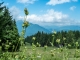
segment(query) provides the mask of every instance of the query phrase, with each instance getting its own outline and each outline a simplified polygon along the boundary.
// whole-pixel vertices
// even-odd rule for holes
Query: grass
[[[53,60],[54,59],[54,60],[75,60],[76,59],[76,60],[80,60],[80,54],[79,53],[80,53],[80,49],[54,48],[53,47],[47,47],[46,50],[45,47],[34,47],[34,46],[26,46],[21,48],[23,50],[22,52],[19,52],[20,55],[23,52],[25,52],[23,53],[27,57],[26,60],[31,60],[31,57],[33,60]],[[24,49],[24,50],[23,49]],[[25,50],[26,50],[26,51]],[[76,52],[76,53],[75,53]]]
[[[21,46],[21,47],[19,52],[3,52],[2,55],[0,53],[1,57],[0,55],[0,60],[80,60],[80,49],[68,49],[64,47],[63,48],[51,47],[46,47],[48,46],[44,47],[37,47],[34,45],[31,46],[29,45],[25,46]]]

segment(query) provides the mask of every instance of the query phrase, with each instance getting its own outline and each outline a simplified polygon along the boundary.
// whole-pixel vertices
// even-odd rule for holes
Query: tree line
[[[35,34],[31,36],[27,36],[25,39],[25,42],[27,42],[31,44],[34,43],[36,46],[38,42],[41,46],[45,46],[45,45],[49,46],[53,46],[58,47],[63,46],[64,47],[65,46],[69,48],[76,48],[76,44],[76,42],[78,46],[77,47],[78,48],[80,48],[80,31],[76,30],[77,31],[68,30],[70,31],[58,31],[54,33],[55,32],[48,34],[49,33],[39,32],[39,31]],[[35,40],[34,40],[31,38],[35,37]]]

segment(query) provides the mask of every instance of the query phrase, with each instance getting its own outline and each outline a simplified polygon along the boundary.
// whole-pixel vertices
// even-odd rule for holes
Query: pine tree
[[[12,19],[12,16],[11,16],[9,11],[8,8],[4,7],[2,11],[3,11],[3,16],[0,16],[1,20],[0,18],[0,24],[1,22],[0,27],[0,33],[1,31],[0,36],[2,49],[4,52],[6,50],[11,51],[15,51],[19,50],[20,45],[19,40],[19,36],[18,31],[15,20]],[[2,9],[1,5],[0,8]]]

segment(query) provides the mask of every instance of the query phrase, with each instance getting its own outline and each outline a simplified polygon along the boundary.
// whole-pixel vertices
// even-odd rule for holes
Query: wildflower
[[[53,35],[52,35],[53,37],[55,36]]]
[[[55,34],[56,34],[56,31],[51,31]]]
[[[54,51],[56,50],[55,48]]]
[[[29,13],[26,7],[24,10],[25,15],[28,15]]]
[[[10,46],[9,45],[5,45],[5,49],[8,49]]]
[[[59,43],[60,43],[60,39],[57,39],[56,42]]]
[[[39,52],[37,58],[41,58],[41,54]]]
[[[75,51],[79,53],[79,50],[75,49],[77,50]]]
[[[23,36],[25,32],[25,31],[24,29],[21,33]]]
[[[28,27],[29,26],[29,22],[28,21],[24,21],[23,25],[21,26],[24,27]]]
[[[38,41],[37,44],[38,45],[39,45]]]
[[[78,43],[79,42],[76,42],[76,46]]]
[[[53,44],[54,43],[50,42],[51,46],[53,46]]]
[[[77,45],[78,45],[78,42],[74,43]]]
[[[37,43],[37,47],[40,47],[38,41]]]
[[[63,38],[64,42],[66,39],[64,36]]]
[[[32,37],[32,40],[35,40],[36,38],[37,37]]]
[[[53,51],[54,50],[51,50],[51,54]]]
[[[1,38],[0,41],[1,43]]]
[[[39,48],[41,46],[39,43]]]
[[[47,49],[47,45],[45,45],[44,48]]]
[[[77,48],[79,45],[79,43],[78,42],[75,43],[76,45]]]
[[[61,47],[60,49],[61,53],[63,50]]]
[[[54,34],[56,34],[56,31],[54,31]]]
[[[69,45],[68,43],[68,47],[71,47],[70,43]]]
[[[19,57],[19,55],[16,55],[15,58],[18,59]]]
[[[38,57],[37,55],[37,58],[41,58],[40,54]]]
[[[3,53],[3,57],[5,54],[6,53]]]
[[[27,47],[24,48],[27,49]]]
[[[9,46],[10,45],[13,43],[9,42]]]
[[[33,42],[32,45],[33,47],[37,47],[36,46]]]

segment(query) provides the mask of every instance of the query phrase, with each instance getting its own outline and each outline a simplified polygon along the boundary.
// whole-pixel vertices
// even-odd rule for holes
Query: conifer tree
[[[4,8],[0,6],[0,11],[2,9],[2,11],[0,13],[2,13],[3,12],[3,14],[0,17],[1,19],[0,19],[0,22],[1,24],[0,24],[0,39],[1,39],[0,45],[2,46],[2,49],[3,51],[8,50],[8,51],[16,51],[19,50],[20,43],[19,43],[19,34],[18,34],[18,29],[17,28],[15,20],[13,20],[12,16],[11,16],[9,11],[8,8],[4,7]],[[3,9],[2,8],[3,8]]]

